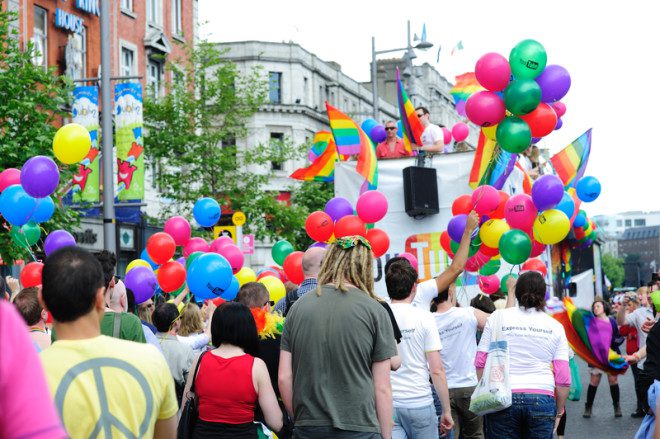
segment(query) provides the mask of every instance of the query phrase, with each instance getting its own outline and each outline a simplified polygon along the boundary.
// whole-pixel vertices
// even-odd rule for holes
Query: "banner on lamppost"
[[[98,86],[78,86],[73,90],[72,122],[83,126],[89,131],[92,144],[89,152],[85,158],[78,164],[78,172],[73,176],[72,183],[72,203],[99,203],[99,129],[98,90]]]
[[[141,200],[144,196],[144,170],[143,137],[142,133],[143,119],[142,86],[138,83],[117,83],[115,87],[115,139],[118,169],[116,193],[120,201],[135,200]]]

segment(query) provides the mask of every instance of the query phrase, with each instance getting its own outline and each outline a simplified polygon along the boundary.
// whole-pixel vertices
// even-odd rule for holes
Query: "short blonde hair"
[[[203,331],[204,325],[201,311],[197,305],[191,302],[187,304],[184,308],[180,318],[181,324],[177,335],[186,336],[199,333]]]

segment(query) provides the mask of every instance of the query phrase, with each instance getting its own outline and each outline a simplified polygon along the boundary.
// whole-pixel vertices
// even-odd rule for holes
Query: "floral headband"
[[[366,247],[371,251],[371,245],[367,239],[362,236],[358,235],[354,235],[352,236],[347,236],[340,238],[336,239],[336,245],[342,249],[347,250],[360,244],[364,245]]]

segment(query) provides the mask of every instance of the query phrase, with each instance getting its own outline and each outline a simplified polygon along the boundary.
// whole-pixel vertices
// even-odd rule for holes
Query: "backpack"
[[[298,299],[298,295],[297,293],[298,289],[296,289],[289,291],[285,296],[285,308],[283,313],[283,317],[286,317],[291,307]]]

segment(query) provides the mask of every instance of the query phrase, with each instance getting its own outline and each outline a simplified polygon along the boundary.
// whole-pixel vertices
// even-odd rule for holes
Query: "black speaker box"
[[[424,215],[439,214],[439,205],[436,168],[412,166],[403,169],[404,196],[405,204],[405,210],[408,215],[414,217]]]

